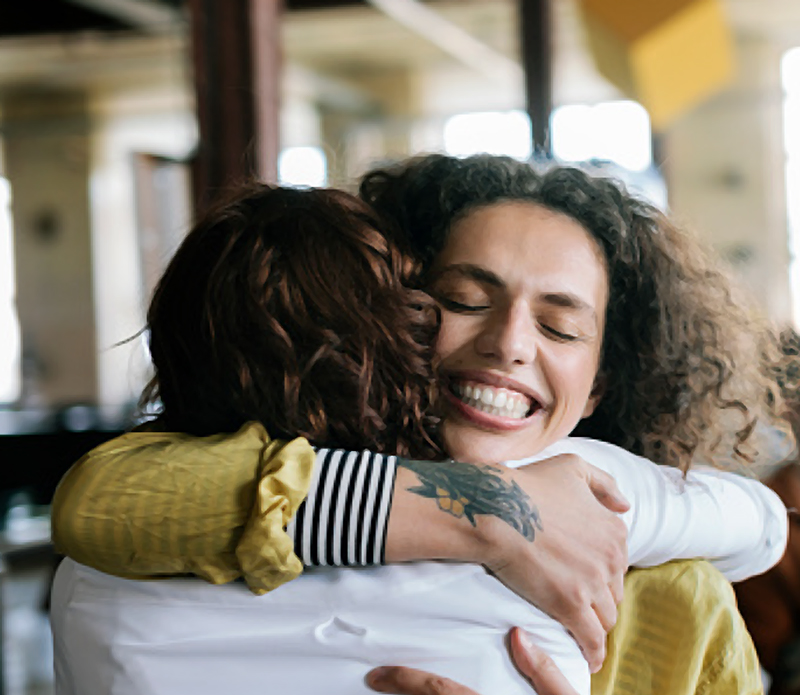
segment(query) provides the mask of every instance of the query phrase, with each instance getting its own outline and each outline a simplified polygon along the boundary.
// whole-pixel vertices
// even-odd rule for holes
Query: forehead
[[[500,264],[506,272],[523,272],[527,269],[542,272],[547,269],[579,273],[594,270],[606,275],[606,261],[599,244],[581,224],[566,215],[533,203],[521,201],[506,201],[475,209],[454,223],[436,263],[439,268],[453,263]]]

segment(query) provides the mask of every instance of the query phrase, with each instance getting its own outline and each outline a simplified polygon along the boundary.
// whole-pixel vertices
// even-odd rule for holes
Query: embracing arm
[[[786,509],[778,496],[759,481],[723,471],[696,468],[689,472],[685,480],[675,469],[653,466],[654,474],[639,482],[639,493],[633,510],[635,522],[630,532],[629,550],[632,566],[650,567],[672,559],[706,558],[730,581],[737,581],[765,572],[779,561],[785,551],[788,535],[788,517]]]
[[[244,574],[237,554],[241,543],[260,547],[259,560],[247,580],[257,594],[272,589],[300,574],[303,567],[293,551],[293,542],[284,529],[307,495],[316,455],[305,439],[288,442],[272,441],[262,426],[252,422],[234,434],[197,438],[175,433],[135,431],[105,443],[85,455],[62,479],[52,502],[52,533],[56,549],[77,561],[108,573],[133,579],[192,573],[214,583],[229,582]]]
[[[723,471],[700,467],[693,468],[686,477],[677,469],[656,464],[609,444],[590,440],[570,439],[560,444],[561,449],[583,457],[612,475],[631,503],[631,509],[624,517],[629,529],[628,551],[631,566],[650,567],[675,559],[706,558],[732,582],[766,571],[781,559],[787,542],[788,518],[785,506],[774,492],[755,479]]]
[[[616,514],[628,508],[610,477],[575,457],[562,457],[520,469],[452,462],[414,462],[367,454],[330,452],[317,455],[305,441],[272,442],[261,425],[252,422],[234,435],[195,438],[169,433],[135,432],[108,443],[87,454],[64,478],[54,498],[53,533],[57,548],[77,561],[112,574],[135,578],[192,573],[219,584],[243,575],[252,591],[263,593],[298,575],[303,562],[310,565],[379,564],[383,552],[387,562],[446,559],[485,564],[504,583],[570,628],[594,667],[602,661],[606,632],[614,623],[626,566],[625,526]],[[353,458],[370,460],[356,484]]]

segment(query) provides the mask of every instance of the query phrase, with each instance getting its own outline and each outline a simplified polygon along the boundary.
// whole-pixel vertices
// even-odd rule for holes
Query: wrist
[[[407,468],[401,460],[398,466],[393,497],[393,503],[389,517],[386,544],[386,563],[434,560],[446,560],[482,564],[493,562],[497,553],[492,544],[497,535],[496,526],[497,520],[490,517],[466,513],[461,502],[448,497],[443,491],[442,497],[437,497],[435,483],[429,486],[430,494],[420,493],[424,485],[416,471]],[[437,467],[439,473],[449,474],[471,465],[449,461],[436,463],[419,462],[420,466],[430,465]]]

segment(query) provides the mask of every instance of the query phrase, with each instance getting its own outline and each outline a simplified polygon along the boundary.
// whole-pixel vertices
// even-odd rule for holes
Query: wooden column
[[[193,187],[195,210],[199,210],[223,190],[238,182],[255,177],[268,182],[277,182],[277,172],[281,62],[279,28],[282,0],[188,0],[192,29],[192,48],[199,134],[199,145],[193,165]]]
[[[552,153],[549,135],[549,122],[553,106],[552,101],[552,24],[550,0],[518,0],[521,35],[522,61],[525,78],[526,106],[531,122],[534,146],[537,151],[548,154]]]

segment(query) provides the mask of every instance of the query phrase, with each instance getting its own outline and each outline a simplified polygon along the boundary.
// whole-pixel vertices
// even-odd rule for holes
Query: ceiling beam
[[[133,26],[149,32],[159,32],[169,30],[184,19],[182,12],[175,8],[154,0],[67,0],[73,4],[84,7],[106,15]]]
[[[523,81],[523,70],[518,63],[474,37],[467,31],[417,0],[367,0],[368,3],[394,20],[430,42],[465,65],[492,79]]]
[[[306,98],[327,107],[348,113],[367,114],[378,114],[380,110],[380,105],[378,100],[366,91],[336,78],[325,75],[295,63],[283,63],[283,83]]]

